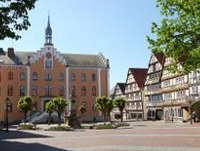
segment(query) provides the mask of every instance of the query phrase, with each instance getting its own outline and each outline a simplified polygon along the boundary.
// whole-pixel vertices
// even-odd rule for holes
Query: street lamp
[[[5,121],[6,127],[6,132],[8,132],[9,123],[8,120],[8,112],[11,112],[12,110],[12,105],[10,99],[7,97],[5,101],[5,107],[6,117]]]

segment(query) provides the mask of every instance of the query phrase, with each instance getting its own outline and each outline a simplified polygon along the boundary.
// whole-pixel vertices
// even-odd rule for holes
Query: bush
[[[17,128],[17,130],[36,130],[37,129],[35,124],[31,123],[20,123],[20,124]]]
[[[44,130],[48,131],[74,131],[72,130],[74,129],[69,126],[61,126],[57,125],[59,126],[52,126],[47,129]]]
[[[130,126],[130,124],[126,123],[116,123],[115,126],[118,127],[123,127]]]
[[[99,125],[95,125],[94,128],[95,129],[111,129],[118,128],[114,125],[110,124],[97,124]]]

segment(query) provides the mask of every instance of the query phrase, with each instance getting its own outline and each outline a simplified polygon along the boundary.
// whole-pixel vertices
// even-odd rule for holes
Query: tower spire
[[[52,30],[50,24],[50,17],[48,14],[48,19],[47,26],[45,30],[45,45],[53,45],[52,42]]]

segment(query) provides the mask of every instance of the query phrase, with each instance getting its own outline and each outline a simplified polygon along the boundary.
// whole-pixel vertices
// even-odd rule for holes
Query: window
[[[25,96],[25,90],[24,86],[20,86],[20,96]]]
[[[26,73],[22,72],[20,74],[20,80],[25,80],[25,74]]]
[[[37,80],[38,78],[38,74],[35,72],[33,72],[32,76],[32,80]]]
[[[96,74],[92,74],[92,81],[96,81]]]
[[[52,68],[52,60],[51,59],[47,59],[45,62],[45,68]]]
[[[32,96],[37,96],[37,92],[38,90],[37,86],[32,86]]]
[[[62,73],[60,73],[58,77],[59,82],[60,81],[64,81],[64,74]]]
[[[8,74],[8,80],[13,80],[13,74],[14,73],[10,72]]]
[[[64,86],[60,86],[59,89],[59,96],[64,96]]]
[[[81,90],[82,94],[82,96],[86,96],[86,87],[84,85]]]
[[[92,88],[92,96],[96,96],[96,87],[94,85]]]
[[[10,84],[7,89],[7,95],[9,96],[13,96],[13,88]]]
[[[86,74],[82,74],[81,77],[81,81],[86,81]]]
[[[45,96],[51,96],[51,90],[52,92],[51,86],[45,86]]]
[[[49,53],[46,53],[45,67],[46,68],[52,68],[52,54],[48,52]]]
[[[45,76],[45,80],[47,81],[51,81],[52,79],[52,77],[50,73],[47,73]]]
[[[75,81],[76,80],[76,76],[75,73],[72,73],[71,76],[71,81]]]
[[[76,95],[76,90],[75,86],[72,86],[71,91],[72,98],[73,97],[77,96]]]

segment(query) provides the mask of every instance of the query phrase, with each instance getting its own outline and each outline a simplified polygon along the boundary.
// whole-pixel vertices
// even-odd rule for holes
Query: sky
[[[52,39],[54,46],[59,52],[64,53],[87,54],[97,54],[101,52],[110,62],[110,88],[114,87],[117,82],[126,82],[127,73],[129,68],[147,68],[150,58],[151,52],[148,48],[148,43],[146,39],[147,34],[153,37],[151,33],[151,23],[154,22],[160,23],[160,17],[159,10],[156,6],[156,0],[38,0],[34,9],[29,12],[29,17],[31,25],[28,30],[18,33],[23,37],[18,41],[7,39],[0,41],[0,46],[6,50],[9,47],[14,47],[15,51],[38,51],[44,44],[44,31],[47,25],[48,14],[50,17],[50,22],[53,33],[53,39]]]

